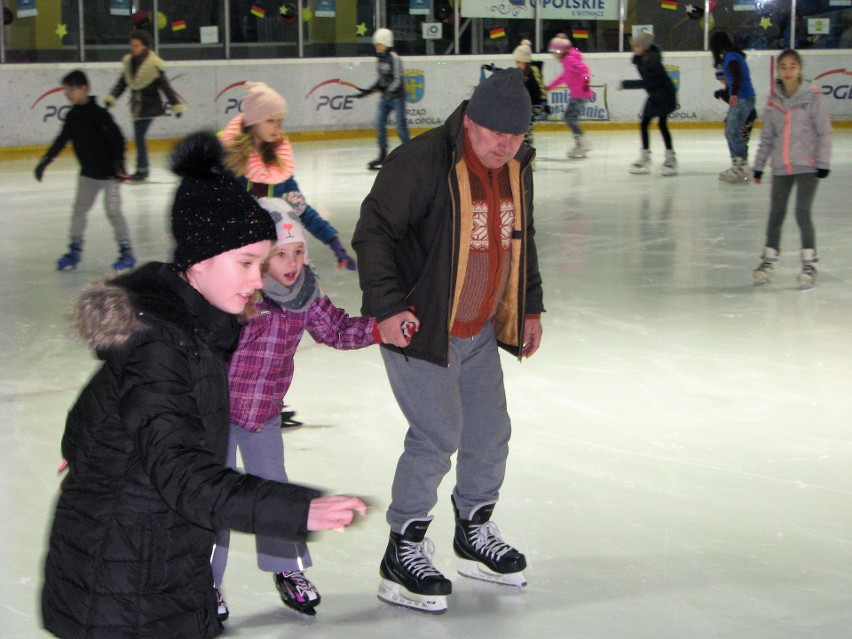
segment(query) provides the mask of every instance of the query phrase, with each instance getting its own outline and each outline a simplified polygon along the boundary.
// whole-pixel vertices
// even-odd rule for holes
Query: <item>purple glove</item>
[[[331,240],[329,245],[337,258],[338,268],[345,268],[351,271],[355,271],[357,267],[354,259],[348,255],[341,242],[337,236]]]

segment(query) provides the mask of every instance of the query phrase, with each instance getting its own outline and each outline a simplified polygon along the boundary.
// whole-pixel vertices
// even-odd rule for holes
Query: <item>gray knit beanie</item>
[[[525,87],[521,70],[516,67],[497,71],[476,87],[465,111],[466,115],[477,124],[495,132],[516,134],[525,133],[530,125],[532,108],[529,93]]]
[[[652,44],[654,40],[654,35],[650,31],[642,30],[637,33],[631,40],[631,44],[641,46],[647,48]]]

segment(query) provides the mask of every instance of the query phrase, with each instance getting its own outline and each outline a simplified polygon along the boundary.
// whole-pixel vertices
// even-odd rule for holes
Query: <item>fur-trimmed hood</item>
[[[171,264],[151,262],[129,273],[98,279],[84,288],[72,309],[72,333],[74,337],[86,342],[103,358],[109,353],[120,349],[136,336],[158,327],[169,333],[177,332],[199,338],[216,351],[229,351],[235,347],[239,334],[239,326],[234,316],[214,308],[191,286],[175,272]]]
[[[165,63],[157,54],[149,50],[147,54],[134,75],[132,67],[132,54],[126,54],[122,59],[124,80],[129,88],[135,91],[142,90],[156,80],[165,70]]]

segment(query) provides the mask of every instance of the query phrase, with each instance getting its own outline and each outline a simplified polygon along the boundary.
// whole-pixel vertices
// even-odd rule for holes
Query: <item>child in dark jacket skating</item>
[[[630,172],[634,174],[650,174],[651,155],[648,130],[651,120],[656,117],[666,150],[666,158],[662,166],[661,174],[665,176],[677,175],[677,161],[666,119],[677,107],[676,89],[662,62],[662,54],[660,48],[653,43],[653,34],[647,31],[641,31],[632,40],[631,44],[634,55],[632,61],[640,75],[641,80],[623,80],[620,89],[646,89],[648,97],[643,108],[641,125],[640,129],[642,145],[640,158],[631,165]]]
[[[62,87],[72,107],[67,115],[61,131],[39,162],[35,170],[35,177],[40,183],[46,168],[70,141],[80,165],[80,172],[69,233],[70,238],[69,251],[57,260],[57,271],[75,269],[81,258],[88,213],[92,207],[99,192],[104,190],[104,207],[119,249],[119,256],[112,269],[121,270],[132,268],[136,262],[131,247],[129,228],[121,210],[120,181],[125,178],[124,161],[124,136],[106,109],[98,105],[94,97],[89,94],[90,89],[87,75],[76,69],[62,78]]]

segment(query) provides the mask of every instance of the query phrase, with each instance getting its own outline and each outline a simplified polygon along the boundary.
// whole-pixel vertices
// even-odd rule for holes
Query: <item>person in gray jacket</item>
[[[818,181],[829,176],[832,132],[830,115],[819,88],[807,85],[802,78],[802,59],[797,51],[789,49],[782,52],[777,59],[778,78],[766,103],[762,134],[753,170],[754,182],[760,183],[766,162],[771,161],[773,175],[769,217],[767,225],[765,245],[759,266],[753,272],[753,280],[759,285],[769,282],[779,258],[781,233],[790,194],[796,185],[795,214],[801,237],[801,257],[802,269],[798,276],[798,284],[804,289],[814,286],[817,273],[816,237],[811,212]]]
[[[425,537],[441,480],[451,468],[451,456],[458,451],[452,502],[456,521],[453,548],[462,561],[460,574],[496,583],[524,586],[525,555],[504,542],[491,517],[505,474],[511,428],[498,349],[499,345],[520,358],[534,355],[541,341],[542,286],[534,241],[532,160],[535,151],[523,142],[531,117],[531,101],[518,68],[496,71],[442,124],[392,151],[362,206],[352,243],[360,262],[359,275],[363,296],[363,313],[377,317],[383,342],[382,355],[393,392],[409,426],[393,482],[392,501],[386,514],[391,534],[380,568],[379,596],[384,602],[433,613],[445,612],[452,585],[432,564],[432,542]]]

